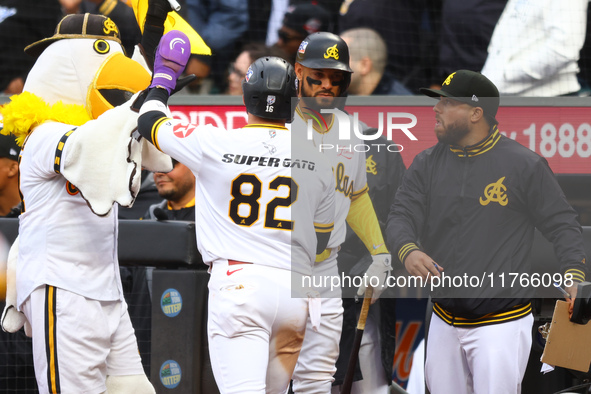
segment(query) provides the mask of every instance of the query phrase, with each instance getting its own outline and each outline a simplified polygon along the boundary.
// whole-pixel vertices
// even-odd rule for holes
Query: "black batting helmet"
[[[294,67],[282,58],[268,56],[259,58],[251,64],[242,83],[243,93],[243,97],[247,112],[262,118],[278,120],[285,119],[288,123],[293,120],[295,108],[298,100],[292,100],[297,97],[296,82]]]
[[[350,67],[349,49],[345,41],[337,35],[329,32],[317,32],[306,37],[302,42],[297,52],[296,62],[308,68],[321,69],[330,69],[345,71],[345,85],[343,91],[348,88],[353,70]]]

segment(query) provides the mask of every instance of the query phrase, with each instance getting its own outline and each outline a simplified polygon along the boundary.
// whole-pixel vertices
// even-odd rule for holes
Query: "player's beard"
[[[313,93],[309,86],[308,81],[304,80],[300,85],[301,100],[303,101],[304,106],[310,107],[318,112],[321,109],[328,109],[335,108],[335,97],[333,96],[327,97],[329,96],[314,96],[322,93],[326,93],[335,94],[331,91],[327,91],[323,90],[315,93]]]
[[[158,193],[160,197],[164,198],[169,201],[178,201],[182,199],[189,191],[195,187],[192,183],[188,182],[178,183],[178,181],[176,185],[166,189],[158,190]]]
[[[442,122],[440,126],[443,130],[442,132],[435,131],[438,141],[445,144],[452,145],[456,145],[470,132],[467,118],[462,120],[458,120],[448,125],[447,125]]]

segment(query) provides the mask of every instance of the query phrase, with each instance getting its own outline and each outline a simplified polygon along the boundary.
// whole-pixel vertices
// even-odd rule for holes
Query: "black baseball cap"
[[[52,37],[46,38],[29,45],[23,50],[28,54],[37,58],[52,42],[62,39],[73,38],[83,38],[106,39],[112,40],[121,44],[119,30],[115,23],[109,18],[103,15],[84,13],[86,14],[74,14],[66,15],[59,23],[56,28],[55,33]]]
[[[310,34],[321,31],[329,31],[330,23],[330,14],[322,6],[311,3],[303,3],[289,6],[283,18],[283,25],[298,32],[304,37]]]
[[[495,117],[499,107],[499,92],[496,86],[486,77],[480,73],[468,70],[459,70],[449,75],[442,84],[441,90],[436,89],[420,88],[419,91],[424,94],[431,97],[446,97],[463,102],[475,107],[482,107],[484,115],[490,118],[496,122]]]
[[[19,156],[21,148],[16,144],[16,139],[14,135],[8,135],[0,134],[0,158],[3,157],[11,159],[15,161],[18,161]]]

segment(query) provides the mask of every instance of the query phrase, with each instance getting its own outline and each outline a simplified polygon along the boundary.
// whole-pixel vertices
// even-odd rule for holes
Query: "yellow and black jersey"
[[[561,265],[561,273],[570,274],[575,282],[585,280],[585,254],[577,214],[568,203],[546,160],[515,141],[501,134],[494,126],[486,139],[475,145],[462,149],[440,143],[418,154],[407,171],[390,212],[387,227],[388,247],[403,263],[408,254],[419,247],[445,269],[445,275],[455,281],[449,286],[435,288],[432,297],[443,320],[448,321],[450,317],[471,319],[506,311],[523,304],[533,296],[532,288],[506,279],[523,274],[523,278],[532,273],[531,251],[535,227],[553,244]],[[461,278],[474,278],[469,284]]]

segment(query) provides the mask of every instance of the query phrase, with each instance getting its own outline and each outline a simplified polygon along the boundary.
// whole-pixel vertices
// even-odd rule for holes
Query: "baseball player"
[[[299,138],[293,138],[284,123],[293,120],[292,99],[296,97],[295,76],[292,66],[282,59],[271,57],[258,58],[250,67],[243,83],[243,96],[248,114],[248,124],[242,129],[228,131],[208,125],[199,127],[169,118],[166,113],[166,103],[177,78],[184,68],[188,43],[182,35],[166,34],[163,39],[156,60],[155,73],[145,103],[141,106],[138,131],[158,148],[191,169],[196,174],[196,231],[198,246],[205,263],[210,266],[208,333],[210,355],[216,383],[222,393],[283,393],[287,388],[302,344],[309,308],[316,327],[319,311],[315,310],[316,301],[306,289],[315,254],[326,247],[334,222],[334,183],[330,167],[321,155]]]
[[[342,105],[351,77],[347,44],[339,37],[331,33],[321,32],[309,35],[300,45],[297,55],[295,69],[299,84],[299,96],[301,100],[296,109],[295,119],[291,126],[293,132],[306,136],[309,124],[314,126],[308,143],[324,155],[332,166],[335,179],[335,227],[326,249],[317,255],[313,272],[315,277],[323,278],[338,276],[337,252],[346,235],[346,222],[355,231],[372,255],[372,263],[366,272],[367,278],[377,278],[380,284],[374,291],[373,302],[377,299],[384,289],[384,282],[391,269],[390,259],[368,191],[366,176],[366,158],[364,152],[358,152],[351,147],[362,142],[351,132],[351,140],[343,141],[339,138],[338,120],[334,114],[319,112],[325,109],[334,109]],[[327,288],[319,289],[322,297],[320,330],[313,330],[309,321],[301,354],[294,372],[293,387],[295,393],[330,393],[338,356],[343,313],[341,287]],[[320,113],[325,121],[316,123],[311,120]],[[367,282],[363,283],[357,294],[363,296]],[[319,149],[330,145],[337,149]],[[341,116],[349,116],[339,110]]]

